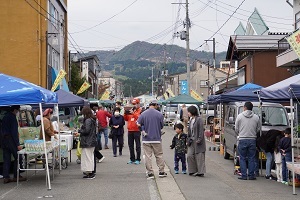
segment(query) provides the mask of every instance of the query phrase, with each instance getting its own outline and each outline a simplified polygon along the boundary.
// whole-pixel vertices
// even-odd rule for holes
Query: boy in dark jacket
[[[287,185],[288,183],[288,175],[287,162],[292,162],[291,142],[291,128],[286,128],[284,132],[285,136],[282,138],[281,139],[279,143],[278,148],[280,150],[282,157],[282,183]]]
[[[179,162],[181,159],[182,165],[182,173],[185,174],[186,174],[186,159],[187,143],[186,145],[187,139],[187,134],[183,133],[184,126],[183,125],[179,123],[180,124],[176,124],[175,127],[176,134],[174,137],[170,146],[171,150],[175,148],[174,161],[174,166],[175,174],[178,174],[179,168]]]

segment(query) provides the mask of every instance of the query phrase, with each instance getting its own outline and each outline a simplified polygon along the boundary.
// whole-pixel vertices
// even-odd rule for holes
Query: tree
[[[80,75],[80,67],[74,63],[72,63],[71,66],[71,80],[69,82],[69,87],[70,91],[71,91],[75,94],[77,93],[81,86],[84,82],[84,78],[81,78]],[[84,95],[84,94],[85,93],[81,94]]]

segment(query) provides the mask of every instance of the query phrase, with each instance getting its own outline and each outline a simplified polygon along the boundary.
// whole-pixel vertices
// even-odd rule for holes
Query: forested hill
[[[151,89],[151,78],[152,73],[151,70],[152,66],[156,66],[154,70],[154,76],[159,76],[163,67],[168,70],[169,74],[186,72],[186,49],[175,45],[167,45],[153,44],[140,41],[136,41],[126,46],[122,49],[118,51],[93,51],[86,53],[89,55],[97,55],[100,61],[102,70],[111,71],[115,78],[116,78],[123,82],[124,86],[124,95],[127,96],[130,87],[135,88],[139,85],[138,91],[132,91],[132,95],[135,96],[149,92]],[[198,51],[190,50],[190,61],[191,65],[196,59],[205,62],[210,61],[211,66],[213,62],[213,52]],[[222,52],[220,53],[216,53],[216,66],[218,67],[221,60],[225,60],[226,52]]]

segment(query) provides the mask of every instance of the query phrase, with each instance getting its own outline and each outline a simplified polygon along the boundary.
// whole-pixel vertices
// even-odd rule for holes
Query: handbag
[[[108,136],[109,139],[112,139],[114,134],[111,132],[110,132]]]
[[[100,124],[102,123],[98,123],[98,132],[104,131],[104,127]]]

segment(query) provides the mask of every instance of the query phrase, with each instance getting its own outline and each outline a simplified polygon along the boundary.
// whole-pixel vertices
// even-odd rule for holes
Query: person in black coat
[[[124,139],[124,128],[125,122],[124,118],[120,113],[120,108],[118,107],[116,107],[114,111],[114,115],[110,118],[109,125],[111,128],[112,142],[113,152],[113,156],[116,157],[117,155],[117,140],[118,142],[119,149],[119,153],[120,157],[122,155],[122,151]]]
[[[276,178],[272,176],[271,171],[272,167],[274,163],[274,153],[276,138],[283,135],[283,132],[279,130],[272,129],[268,131],[267,132],[257,139],[257,143],[260,148],[262,149],[265,154],[267,158],[266,165],[266,173],[265,178],[268,179],[274,179]]]

